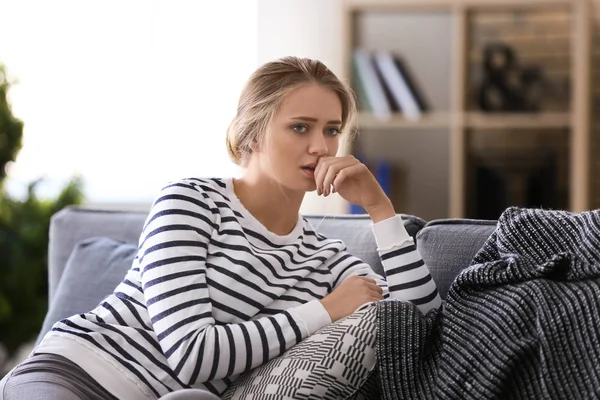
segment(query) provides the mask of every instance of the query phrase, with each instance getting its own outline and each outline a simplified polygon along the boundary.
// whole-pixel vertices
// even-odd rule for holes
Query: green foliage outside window
[[[56,199],[41,199],[36,196],[36,188],[40,180],[30,184],[25,199],[13,199],[4,190],[4,182],[8,172],[8,166],[15,160],[22,145],[23,122],[13,116],[7,95],[11,85],[6,75],[5,67],[0,63],[0,342],[11,354],[22,344],[35,338],[42,324],[47,308],[48,285],[47,280],[48,231],[51,216],[68,205],[81,204],[83,198],[82,183],[79,178],[75,178],[64,187]]]

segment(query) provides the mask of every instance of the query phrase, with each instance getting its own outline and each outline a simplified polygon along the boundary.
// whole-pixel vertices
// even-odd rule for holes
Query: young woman
[[[204,389],[218,395],[240,374],[268,361],[328,324],[352,313],[363,304],[391,297],[413,303],[424,313],[442,304],[428,270],[386,195],[368,169],[352,156],[336,157],[341,135],[351,134],[357,108],[351,91],[320,61],[288,57],[263,65],[250,78],[240,97],[237,113],[227,134],[227,147],[234,162],[245,168],[241,179],[189,178],[165,186],[152,206],[140,238],[138,254],[121,284],[94,310],[58,322],[33,353],[6,381],[5,399],[70,398],[68,393],[83,393],[91,398],[156,399],[178,390],[190,388]],[[298,212],[306,191],[314,191],[323,196],[337,195],[366,209],[373,222],[373,229],[386,277],[377,276],[365,263],[348,253],[341,241],[320,236]],[[60,395],[47,395],[61,389]]]

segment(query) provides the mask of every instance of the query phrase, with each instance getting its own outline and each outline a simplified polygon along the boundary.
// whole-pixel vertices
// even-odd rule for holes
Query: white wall
[[[281,57],[290,55],[313,58],[321,60],[335,73],[339,75],[342,73],[342,37],[341,0],[258,0],[258,25],[257,58],[259,64]],[[337,195],[326,198],[320,198],[314,194],[308,194],[301,210],[304,213],[327,214],[348,212],[348,204]]]
[[[256,44],[257,2],[250,0],[199,1],[195,0],[112,0],[97,2],[74,0],[0,0],[0,59],[20,82],[11,92],[14,113],[25,122],[24,146],[11,170],[7,186],[12,193],[21,194],[27,183],[41,176],[47,176],[46,193],[51,194],[75,173],[81,173],[86,181],[88,202],[107,204],[148,204],[165,182],[182,176],[199,175],[225,176],[238,174],[237,168],[228,160],[224,144],[225,130],[234,113],[240,89],[247,77],[256,66]]]

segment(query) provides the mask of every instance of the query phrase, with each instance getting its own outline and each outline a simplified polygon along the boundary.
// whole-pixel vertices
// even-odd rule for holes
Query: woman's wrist
[[[365,208],[365,210],[369,215],[373,222],[373,223],[377,223],[386,219],[394,217],[396,214],[393,206],[390,200],[386,196],[385,200],[371,207]]]
[[[379,251],[388,251],[397,247],[403,247],[407,245],[407,242],[411,242],[412,240],[405,227],[404,222],[400,216],[398,215],[387,219],[373,225],[372,228]]]

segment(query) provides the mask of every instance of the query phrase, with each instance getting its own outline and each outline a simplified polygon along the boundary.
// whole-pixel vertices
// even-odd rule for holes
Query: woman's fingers
[[[338,191],[340,186],[342,185],[344,181],[348,179],[361,174],[366,170],[366,165],[359,163],[348,167],[341,170],[336,174],[335,178],[332,183],[335,191]]]
[[[334,179],[337,172],[348,162],[341,158],[335,158],[330,160],[324,161],[324,162],[320,170],[320,180],[318,185],[320,188],[322,194],[327,195],[332,181],[331,175]]]
[[[334,157],[323,157],[318,160],[317,165],[315,169],[314,176],[317,190],[317,194],[320,195],[323,193],[323,182],[328,169],[330,165],[334,162],[340,162]]]
[[[338,173],[344,169],[356,164],[357,160],[353,157],[332,157],[328,158],[324,158],[320,159],[315,170],[315,182],[317,186],[317,190],[318,194],[323,194],[328,195],[330,192],[330,188],[334,181]]]
[[[373,291],[379,295],[382,295],[383,293],[383,289],[378,285],[374,283],[370,284],[369,283],[369,288]]]
[[[339,173],[344,170],[352,166],[353,164],[352,160],[348,160],[339,163],[333,164],[328,168],[323,182],[323,186],[326,196],[330,194],[331,186],[333,185],[334,181]]]
[[[374,279],[365,277],[362,277],[368,289],[372,292],[372,296],[376,299],[382,299],[383,297],[383,290],[377,283]]]

